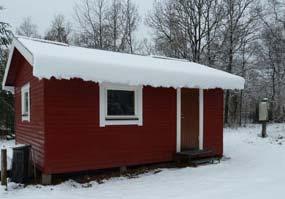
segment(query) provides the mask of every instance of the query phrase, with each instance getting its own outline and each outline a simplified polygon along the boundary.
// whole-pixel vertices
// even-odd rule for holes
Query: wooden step
[[[220,163],[220,158],[214,157],[210,157],[212,158],[205,158],[193,160],[190,160],[190,162],[188,162],[194,166],[198,166],[204,164],[215,164]]]
[[[214,153],[210,150],[203,150],[193,149],[191,150],[185,150],[181,152],[176,153],[175,159],[178,164],[178,165],[191,164],[192,166],[196,166],[204,164],[212,164],[217,163],[221,160],[220,159],[219,157],[216,157],[215,153]]]
[[[197,159],[213,157],[214,155],[214,153],[210,150],[187,150],[180,152],[176,153],[176,157],[179,158],[192,160]]]

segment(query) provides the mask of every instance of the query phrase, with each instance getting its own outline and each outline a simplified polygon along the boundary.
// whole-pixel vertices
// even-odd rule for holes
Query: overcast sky
[[[80,2],[80,0],[0,0],[0,5],[6,9],[0,15],[1,20],[8,22],[13,27],[13,31],[21,23],[24,17],[31,16],[33,23],[37,24],[40,33],[43,34],[49,26],[50,22],[55,14],[63,14],[72,22],[74,21],[73,12],[74,7],[76,2]],[[147,11],[151,9],[153,4],[153,0],[133,0],[133,2],[137,4],[141,15],[144,16],[147,12]],[[140,32],[146,28],[141,24]]]

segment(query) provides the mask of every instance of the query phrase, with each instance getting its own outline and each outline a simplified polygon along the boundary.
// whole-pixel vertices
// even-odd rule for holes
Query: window
[[[107,90],[107,116],[131,116],[135,116],[135,91],[115,90]]]
[[[29,83],[25,85],[24,85],[21,90],[21,107],[22,121],[30,121],[30,85]]]
[[[100,126],[113,125],[142,125],[142,86],[124,86],[120,85],[110,84],[102,83],[104,84],[100,84]]]

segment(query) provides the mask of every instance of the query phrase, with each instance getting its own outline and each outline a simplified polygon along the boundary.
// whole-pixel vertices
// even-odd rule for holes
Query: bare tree
[[[129,0],[101,0],[97,1],[91,0],[85,0],[78,4],[75,8],[75,16],[78,22],[80,29],[78,32],[76,42],[79,45],[94,48],[133,53],[134,39],[133,34],[137,27],[139,18],[137,9],[135,5]]]
[[[33,24],[32,21],[31,17],[27,17],[25,18],[24,18],[22,22],[18,28],[16,30],[16,34],[19,35],[29,37],[40,38],[40,36],[38,32],[37,25]]]
[[[71,29],[71,24],[68,22],[66,22],[65,17],[62,15],[56,15],[53,20],[49,29],[46,33],[44,38],[48,40],[56,41],[58,42],[69,43],[70,39]]]
[[[137,29],[139,18],[138,10],[136,6],[132,2],[131,0],[126,0],[124,8],[124,13],[125,23],[125,40],[128,47],[129,52],[132,53],[133,53],[134,49],[134,38],[133,34],[136,29]]]
[[[142,55],[154,55],[156,53],[155,50],[154,44],[151,39],[145,38],[141,40],[140,41],[136,47],[136,53]]]
[[[225,13],[225,16],[223,20],[223,25],[221,31],[221,43],[220,47],[221,51],[219,52],[221,55],[220,63],[226,67],[223,69],[230,73],[233,73],[241,75],[240,71],[240,67],[236,66],[236,59],[240,52],[244,44],[243,42],[248,41],[247,38],[251,37],[256,31],[255,27],[257,23],[258,17],[258,9],[256,9],[257,4],[256,0],[223,0],[223,4]],[[224,120],[225,124],[229,124],[229,117],[230,105],[232,102],[234,112],[232,115],[236,116],[236,112],[238,104],[238,100],[231,101],[231,97],[236,98],[236,95],[231,96],[230,92],[228,89],[225,94],[225,109]]]
[[[284,102],[285,95],[284,91],[285,87],[285,36],[285,18],[284,14],[285,8],[285,4],[279,1],[275,0],[270,0],[268,3],[264,13],[260,16],[264,25],[261,33],[260,48],[260,56],[262,60],[262,68],[265,80],[269,80],[267,86],[270,90],[269,92],[272,111],[272,119],[276,121],[284,121],[285,117]]]
[[[164,2],[160,1],[155,3],[153,12],[147,17],[147,24],[154,30],[156,43],[158,50],[167,55],[191,60],[197,62],[205,63],[205,59],[202,57],[207,57],[209,63],[211,59],[211,46],[215,38],[215,34],[223,15],[223,11],[221,5],[221,1],[217,0],[168,0]],[[204,52],[206,48],[208,52]]]
[[[122,10],[123,8],[122,2],[119,0],[113,0],[110,6],[110,8],[108,12],[108,18],[110,35],[112,42],[112,50],[115,51],[119,51],[118,46],[121,46],[123,38],[122,30],[123,22]]]
[[[154,40],[156,51],[161,54],[171,57],[186,58],[185,51],[187,49],[182,49],[183,44],[180,44],[184,41],[178,40],[178,36],[175,34],[178,29],[177,25],[179,21],[175,15],[175,7],[172,0],[168,0],[164,2],[158,1],[154,3],[154,7],[152,11],[148,15],[146,19],[146,25],[153,29],[154,35]]]
[[[104,37],[108,34],[107,29],[107,4],[105,0],[82,0],[80,4],[76,4],[74,10],[76,19],[77,19],[80,30],[78,34],[77,44],[80,45],[93,48],[106,49],[111,45],[105,41]]]

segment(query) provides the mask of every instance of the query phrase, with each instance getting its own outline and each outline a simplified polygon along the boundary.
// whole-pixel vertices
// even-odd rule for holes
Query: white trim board
[[[21,109],[22,121],[25,121],[30,122],[31,105],[30,104],[31,100],[30,99],[30,83],[28,83],[23,86],[22,85],[21,92]],[[27,109],[28,109],[26,113],[25,111],[25,93],[28,93],[28,105]],[[24,115],[25,114],[27,115]]]
[[[202,150],[203,150],[203,145],[204,141],[203,143],[204,137],[204,93],[203,89],[199,89],[199,149]]]
[[[181,152],[181,90],[179,87],[178,89],[176,89],[177,96],[176,99],[177,104],[176,102],[177,107],[176,110],[177,110],[176,117],[177,118],[176,125],[177,129],[176,127],[176,152]]]

